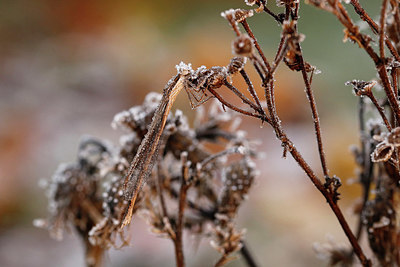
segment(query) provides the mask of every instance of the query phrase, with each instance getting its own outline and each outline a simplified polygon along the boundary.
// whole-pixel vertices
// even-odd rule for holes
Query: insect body
[[[169,81],[163,91],[162,99],[155,112],[147,133],[141,143],[127,173],[124,183],[125,199],[129,202],[129,206],[124,216],[122,227],[130,223],[132,216],[134,204],[141,189],[152,171],[153,166],[157,159],[159,142],[163,132],[169,113],[176,98],[180,92],[184,87],[189,97],[192,108],[196,108],[214,96],[207,90],[216,89],[224,85],[228,76],[240,70],[245,61],[234,58],[228,68],[224,67],[213,67],[209,69],[203,66],[193,71],[190,65],[182,63],[177,66],[178,74]]]

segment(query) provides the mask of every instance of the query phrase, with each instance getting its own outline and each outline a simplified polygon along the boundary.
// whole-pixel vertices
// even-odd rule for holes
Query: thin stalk
[[[385,48],[384,46],[385,34],[386,15],[386,11],[388,4],[388,0],[383,0],[381,9],[380,22],[379,42],[379,50],[381,59],[384,60],[385,58]]]
[[[392,128],[384,112],[384,108],[380,105],[375,97],[371,91],[369,91],[369,93],[367,95],[374,105],[375,107],[378,111],[387,128],[389,132],[393,129]]]
[[[330,207],[334,213],[353,248],[356,254],[363,266],[371,266],[371,262],[369,260],[365,255],[362,249],[359,244],[357,239],[352,232],[337,203],[334,201],[333,197],[327,190],[318,178],[299,152],[294,145],[283,131],[280,126],[276,126],[278,127],[273,127],[276,135],[281,141],[288,149],[292,156],[304,171],[314,185],[326,199]],[[268,106],[272,104],[269,96],[267,99]],[[271,118],[272,121],[278,121],[280,118]]]
[[[299,58],[302,76],[306,89],[306,94],[309,101],[310,107],[312,112],[314,127],[317,140],[318,149],[319,155],[324,177],[328,177],[329,174],[326,161],[324,149],[322,139],[320,121],[319,117],[316,103],[309,79],[306,71],[305,66],[302,49],[300,43],[296,41],[296,49],[299,54]],[[297,5],[293,15],[294,19],[298,19],[298,14],[299,6]],[[297,35],[297,24],[295,24],[295,30]]]
[[[316,103],[310,83],[308,79],[307,73],[305,69],[303,57],[301,50],[301,47],[299,43],[297,43],[298,48],[300,52],[300,57],[301,70],[304,83],[306,88],[306,92],[309,102],[312,113],[315,132],[317,140],[319,154],[324,177],[326,177],[329,175],[324,151],[322,139],[321,132],[320,122],[317,108]]]
[[[262,107],[258,96],[251,81],[249,77],[244,69],[240,70],[240,73],[246,83],[247,84],[249,93],[251,94],[259,109],[262,111],[263,115],[267,116],[266,115],[265,112]]]
[[[226,80],[225,79],[224,85],[240,98],[243,102],[244,103],[248,105],[256,111],[256,112],[263,113],[263,112],[262,108],[261,108],[252,102],[241,92],[233,85]]]
[[[187,162],[187,155],[182,154],[181,157],[182,161],[181,182],[181,186],[179,195],[179,199],[178,216],[176,228],[176,237],[174,241],[175,245],[176,262],[178,267],[182,267],[186,265],[184,263],[183,242],[183,232],[184,216],[184,212],[186,205],[186,201],[187,191],[191,185],[188,183],[189,177],[189,168]]]
[[[351,0],[351,4],[353,5],[355,11],[360,17],[363,20],[368,24],[374,33],[378,34],[379,32],[379,27],[362,7],[359,3],[359,0]],[[400,59],[400,57],[398,53],[394,47],[391,41],[385,35],[385,43],[391,53],[396,59],[398,62]]]
[[[256,267],[258,266],[255,260],[247,246],[245,241],[243,239],[241,242],[242,244],[241,253],[246,262],[248,267]]]
[[[210,88],[209,87],[209,92],[215,96],[223,105],[235,111],[251,117],[253,117],[261,119],[264,121],[269,122],[270,120],[268,117],[261,115],[257,113],[252,113],[237,107],[224,100],[225,99],[214,90]]]
[[[271,69],[271,67],[266,58],[256,38],[250,28],[246,20],[242,20],[244,21],[241,23],[247,33],[253,40],[255,46],[265,65],[268,71],[269,73]]]

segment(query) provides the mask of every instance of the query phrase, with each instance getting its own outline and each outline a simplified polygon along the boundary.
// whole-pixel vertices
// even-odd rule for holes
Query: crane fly
[[[195,88],[188,86],[185,75],[178,74],[169,81],[163,91],[163,94],[160,102],[155,112],[148,130],[140,145],[127,173],[124,183],[125,199],[129,201],[129,205],[124,217],[124,219],[121,227],[123,227],[130,223],[133,211],[133,208],[140,190],[152,171],[153,166],[157,159],[159,142],[161,137],[169,114],[173,104],[177,96],[184,87],[189,97],[192,108],[196,107],[208,100],[211,97],[205,95],[205,88]]]
[[[155,112],[148,130],[140,145],[127,173],[124,183],[125,199],[130,202],[128,208],[124,215],[122,226],[123,227],[130,223],[134,205],[141,188],[148,178],[157,159],[159,142],[163,132],[169,114],[176,98],[180,91],[184,88],[188,95],[191,107],[195,108],[202,104],[212,97],[212,94],[207,95],[207,89],[221,87],[227,74],[224,68],[216,67],[209,69],[203,66],[194,73],[190,65],[182,63],[177,66],[178,74],[169,81],[164,89],[161,100]]]
[[[131,164],[124,183],[125,199],[129,201],[129,206],[124,216],[124,220],[121,227],[123,227],[130,223],[134,205],[141,188],[151,173],[153,165],[157,159],[158,153],[157,153],[159,141],[164,129],[168,115],[178,94],[184,86],[184,78],[182,75],[178,74],[168,82],[167,86],[164,88],[161,101],[156,109],[149,128],[137,151],[137,152]]]

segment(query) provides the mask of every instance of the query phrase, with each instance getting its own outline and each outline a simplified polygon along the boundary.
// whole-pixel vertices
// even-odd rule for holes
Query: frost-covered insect
[[[134,158],[131,164],[124,183],[125,199],[129,202],[129,206],[124,216],[124,220],[122,226],[123,227],[130,223],[135,202],[142,187],[152,171],[152,168],[157,158],[157,153],[159,141],[165,126],[166,121],[176,97],[183,87],[184,75],[178,74],[169,81],[163,91],[163,95],[161,101],[156,110],[150,126],[147,133],[142,141]]]
[[[214,96],[208,90],[213,90],[218,88],[227,83],[226,78],[244,67],[245,60],[234,58],[228,68],[224,67],[213,67],[209,69],[203,66],[194,71],[189,64],[180,63],[177,67],[178,74],[169,81],[163,91],[163,95],[159,104],[155,112],[147,133],[141,143],[127,173],[124,184],[125,194],[125,199],[129,202],[129,206],[124,216],[123,227],[130,223],[135,202],[140,191],[150,174],[157,158],[159,142],[163,132],[169,113],[176,98],[180,91],[184,88],[188,95],[192,108],[196,108]]]

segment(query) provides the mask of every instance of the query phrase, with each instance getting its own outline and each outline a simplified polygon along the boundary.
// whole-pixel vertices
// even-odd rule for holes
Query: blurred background
[[[47,200],[43,190],[37,185],[41,178],[49,179],[60,162],[74,162],[81,135],[88,134],[117,143],[120,133],[111,129],[110,123],[114,115],[120,111],[141,103],[148,91],[160,92],[170,77],[176,73],[175,67],[180,61],[191,62],[195,68],[199,66],[227,65],[231,57],[231,44],[234,34],[226,21],[220,16],[220,12],[230,8],[247,8],[241,0],[165,1],[135,1],[75,0],[63,1],[41,0],[1,0],[0,5],[0,266],[84,266],[82,244],[72,232],[61,243],[50,239],[47,231],[32,227],[32,219],[47,217]],[[339,243],[348,244],[338,223],[322,197],[291,158],[282,159],[282,150],[270,127],[260,127],[260,121],[243,118],[243,124],[250,138],[263,141],[258,150],[266,155],[257,161],[260,174],[247,202],[240,210],[238,225],[247,229],[247,242],[260,266],[320,266],[326,264],[317,258],[313,248],[314,242],[325,243],[329,234]],[[355,176],[355,164],[348,146],[358,143],[357,99],[344,84],[347,80],[356,79],[369,80],[375,77],[373,65],[357,45],[343,42],[343,29],[332,15],[301,3],[299,31],[306,35],[303,45],[306,60],[323,72],[313,78],[313,87],[318,102],[329,169],[344,181],[341,205],[350,224],[354,226],[356,221],[350,210],[360,193],[359,185],[351,185],[345,182]],[[291,71],[282,64],[278,71],[276,93],[278,112],[289,135],[303,155],[320,175],[320,169],[312,121],[300,74]],[[175,266],[172,242],[154,237],[141,220],[137,218],[132,227],[132,246],[121,250],[111,250],[107,255],[106,266]],[[248,20],[269,59],[274,57],[280,35],[280,28],[272,18],[263,13]],[[211,266],[217,258],[217,253],[210,248],[207,240],[201,241],[199,250],[195,249],[194,241],[189,238],[186,242],[188,266]],[[182,110],[190,118],[195,117],[183,92],[174,107]],[[379,12],[378,1],[362,1],[364,6],[374,18]],[[244,266],[244,262],[240,259],[228,266]],[[270,0],[269,7],[276,12],[275,2]]]

